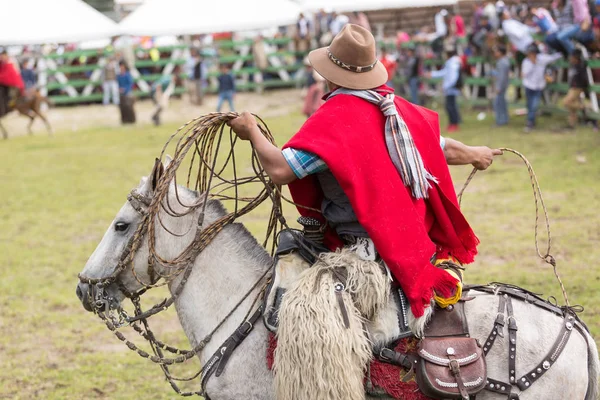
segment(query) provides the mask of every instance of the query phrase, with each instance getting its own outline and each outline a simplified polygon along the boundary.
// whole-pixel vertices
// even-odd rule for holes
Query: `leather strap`
[[[508,383],[488,378],[486,383],[485,390],[500,394],[507,395],[509,400],[519,400],[519,395],[516,393],[512,393],[512,385]]]
[[[516,360],[517,338],[517,330],[518,330],[513,310],[512,299],[507,296],[506,298],[506,302],[508,318],[509,344],[509,356],[508,360],[509,374],[509,380],[511,384],[514,384],[516,379]]]
[[[497,316],[493,328],[485,342],[483,347],[484,355],[487,355],[490,350],[495,342],[497,336],[505,337],[503,332],[505,324],[504,309],[505,311],[506,300],[507,296],[505,295],[503,296],[498,296],[499,299]]]
[[[402,367],[410,370],[413,366],[416,360],[413,358],[405,354],[397,352],[392,349],[384,347],[379,352],[376,356],[379,361]]]
[[[453,356],[449,356],[450,360],[449,368],[451,372],[457,383],[460,395],[462,400],[469,400],[469,395],[467,390],[464,384],[460,371],[460,366],[457,360]]]
[[[399,286],[392,288],[392,292],[393,298],[397,306],[397,316],[398,320],[399,334],[396,340],[408,337],[413,336],[413,334],[408,324],[408,310],[409,306],[405,294]]]
[[[250,333],[253,329],[256,323],[262,315],[263,310],[262,306],[256,310],[252,316],[242,323],[234,332],[219,348],[210,358],[205,365],[201,382],[201,390],[205,394],[206,384],[210,378],[214,373],[217,377],[221,375],[232,353],[239,345]]]
[[[537,380],[549,370],[550,368],[556,361],[564,349],[570,337],[572,331],[575,326],[574,316],[570,315],[564,320],[563,326],[553,346],[541,363],[540,363],[516,382],[517,386],[523,391],[529,388]]]

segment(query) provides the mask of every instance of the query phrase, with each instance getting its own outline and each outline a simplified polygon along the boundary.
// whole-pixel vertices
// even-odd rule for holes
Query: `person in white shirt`
[[[512,19],[509,12],[505,10],[502,15],[503,20],[502,23],[502,29],[504,33],[508,38],[511,44],[515,47],[522,53],[527,53],[529,47],[534,43],[534,39],[532,35],[532,28],[514,19]]]
[[[495,3],[490,1],[485,6],[483,10],[483,14],[487,16],[490,23],[494,29],[498,29],[499,25],[498,12]]]
[[[536,114],[542,97],[542,93],[546,86],[545,71],[548,65],[556,61],[563,56],[559,53],[551,55],[545,54],[540,54],[536,45],[531,45],[527,52],[527,56],[524,60],[521,67],[522,83],[525,89],[527,108],[527,124],[525,130],[527,132],[531,131],[535,126],[536,120]]]
[[[332,17],[332,21],[330,25],[330,29],[331,33],[334,37],[340,32],[345,25],[349,23],[349,19],[350,18],[345,15],[341,14],[337,14],[337,12],[333,12]]]

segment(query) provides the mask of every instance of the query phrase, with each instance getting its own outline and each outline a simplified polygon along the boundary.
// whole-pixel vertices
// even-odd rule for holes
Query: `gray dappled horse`
[[[268,254],[241,224],[236,223],[226,226],[196,258],[188,280],[174,304],[183,328],[193,348],[215,327],[271,265],[272,260]],[[572,334],[563,351],[556,361],[528,390],[521,391],[515,387],[514,393],[520,393],[520,400],[583,399],[597,399],[598,355],[595,341],[583,330],[573,329]],[[219,377],[213,376],[206,385],[206,392],[212,400],[273,399],[272,377],[265,360],[268,332],[262,323],[258,323],[249,335],[232,354],[225,369]],[[516,354],[516,374],[519,378],[541,364],[564,327],[565,320],[556,314],[522,301],[514,300],[514,318],[518,325],[518,348]],[[129,201],[122,207],[82,271],[82,275],[92,278],[102,278],[111,275],[134,232],[142,220],[141,214]],[[160,218],[165,228],[181,236],[176,236],[163,229],[156,229],[155,251],[164,259],[171,259],[178,256],[194,238],[194,230],[200,209],[184,217],[175,217],[161,209]],[[499,295],[473,292],[474,300],[466,302],[466,312],[471,335],[484,343],[494,325],[498,313]],[[258,286],[213,336],[199,356],[203,366],[242,322],[260,291]],[[498,338],[487,357],[488,377],[508,382],[509,335]],[[396,325],[395,303],[391,301],[389,309],[380,318],[373,339],[384,343],[393,338]],[[132,292],[142,287],[129,268],[118,275],[117,281],[105,289],[119,304],[125,297],[118,284]],[[141,282],[149,282],[151,278],[148,271],[148,241],[144,239],[133,260],[132,266]],[[202,227],[206,227],[226,213],[220,202],[211,199],[207,205]],[[80,281],[76,291],[86,310],[93,311],[92,296],[95,289]],[[153,170],[152,179],[144,178],[134,192],[146,198],[152,198],[156,178]],[[180,203],[191,204],[198,201],[199,194],[179,186],[177,190]],[[184,211],[176,198],[175,187],[171,184],[168,197],[170,207],[179,212]],[[478,400],[506,399],[507,395],[484,391],[477,395]],[[182,279],[180,274],[168,286],[173,293]]]

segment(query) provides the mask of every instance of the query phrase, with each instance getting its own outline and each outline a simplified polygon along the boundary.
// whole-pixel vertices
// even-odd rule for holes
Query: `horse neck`
[[[262,283],[251,290],[271,264],[271,258],[242,224],[233,224],[225,227],[197,257],[190,275],[181,294],[174,302],[180,322],[192,346],[196,346],[224,320],[223,325],[212,334],[212,338],[201,353],[200,358],[203,365],[211,357],[244,320],[247,313],[253,313],[258,304],[251,309],[253,302],[260,294]],[[271,375],[266,368],[265,356],[267,341],[267,331],[260,322],[234,353],[228,363],[228,367],[220,378],[213,377],[209,382],[209,390],[214,385],[220,385],[228,389],[229,394],[225,395],[222,389],[209,391],[212,399],[248,397],[249,386],[255,388],[257,398],[270,398]],[[208,208],[205,220],[208,224],[222,215],[218,205],[211,202]],[[181,281],[181,275],[170,284],[171,292],[175,291]],[[240,301],[239,307],[232,312]],[[246,299],[242,298],[250,291]],[[214,397],[215,392],[220,394]]]

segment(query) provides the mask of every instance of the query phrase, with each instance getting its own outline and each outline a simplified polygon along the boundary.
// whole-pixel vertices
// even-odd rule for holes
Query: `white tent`
[[[300,0],[300,4],[303,10],[312,12],[323,9],[339,12],[363,11],[376,10],[411,8],[441,6],[450,6],[456,4],[458,0]]]
[[[0,0],[0,7],[2,18],[0,25],[0,45],[12,45],[77,42],[111,37],[118,33],[118,25],[110,19],[87,4],[80,0]]]
[[[148,36],[197,34],[262,29],[276,26],[287,25],[295,22],[301,9],[297,4],[289,0],[148,0],[120,23],[120,29],[123,34]]]

